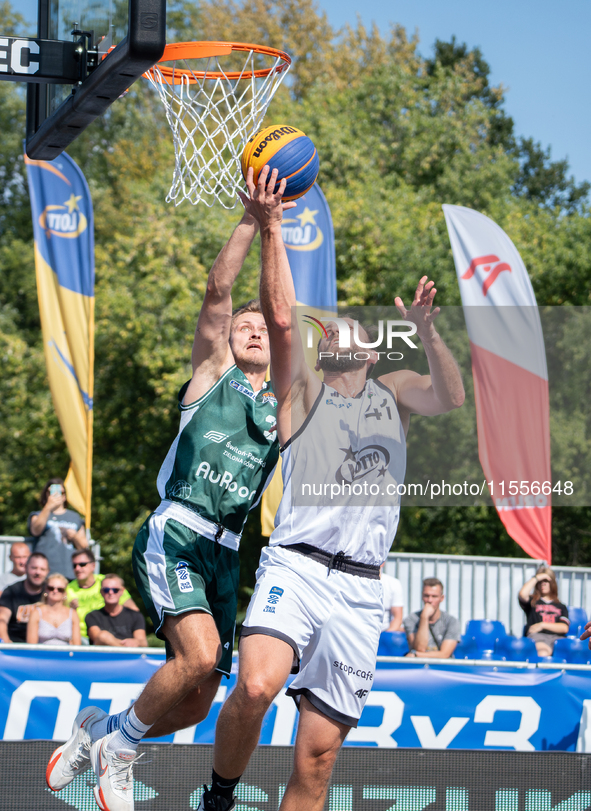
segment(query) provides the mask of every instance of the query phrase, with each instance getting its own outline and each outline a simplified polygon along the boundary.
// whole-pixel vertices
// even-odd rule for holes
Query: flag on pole
[[[498,225],[483,214],[462,206],[443,205],[457,274],[471,349],[477,421],[479,456],[495,506],[508,533],[530,556],[551,562],[551,480],[548,376],[541,323],[534,293],[526,268],[514,244]]]
[[[298,305],[305,305],[309,310],[309,314],[317,319],[326,316],[331,308],[336,308],[337,301],[336,280],[336,261],[333,225],[329,206],[317,182],[305,195],[297,200],[297,207],[287,211],[282,222],[282,234],[288,257]],[[282,496],[281,459],[279,459],[277,469],[263,496],[261,512],[262,534],[268,536],[273,532],[276,511]]]
[[[90,527],[91,513],[94,349],[94,242],[92,205],[89,190],[82,172],[73,160],[65,153],[50,162],[30,160],[25,154],[32,210],[37,287],[46,365],[54,405],[71,460],[70,467],[65,483],[68,503],[85,517],[86,527]]]

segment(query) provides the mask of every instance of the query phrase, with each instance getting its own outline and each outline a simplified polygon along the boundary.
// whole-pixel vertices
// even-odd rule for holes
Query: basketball
[[[302,131],[291,126],[279,124],[267,127],[254,134],[245,145],[241,160],[242,175],[246,178],[248,167],[252,166],[254,171],[254,183],[257,184],[259,175],[264,166],[268,164],[271,170],[278,169],[278,181],[276,189],[283,178],[288,179],[283,199],[287,201],[294,200],[304,195],[314,183],[319,171],[319,160],[317,151],[312,141]]]

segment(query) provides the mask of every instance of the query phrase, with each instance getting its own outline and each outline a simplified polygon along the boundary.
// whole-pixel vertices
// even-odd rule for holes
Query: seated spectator
[[[45,554],[49,562],[50,571],[63,573],[69,581],[74,578],[71,560],[72,551],[76,549],[82,550],[88,548],[83,518],[76,512],[67,507],[66,495],[63,479],[53,478],[48,481],[40,495],[41,511],[29,513],[28,524],[30,533],[35,539],[34,551]]]
[[[80,623],[75,609],[66,606],[66,589],[69,581],[61,574],[53,573],[47,579],[45,589],[41,602],[34,605],[29,618],[26,635],[26,641],[31,644],[62,645],[81,645]]]
[[[101,591],[104,601],[104,605],[101,609],[90,612],[86,617],[88,635],[92,644],[96,645],[138,647],[147,647],[144,618],[139,611],[127,608],[119,603],[120,597],[124,589],[124,581],[116,574],[106,574],[101,585]]]
[[[380,568],[380,578],[383,588],[383,596],[384,614],[382,627],[382,631],[394,632],[402,630],[403,608],[403,598],[402,585],[398,579],[383,572],[384,564]]]
[[[0,596],[6,587],[25,579],[25,571],[26,563],[31,553],[29,548],[25,542],[16,542],[11,545],[9,557],[12,564],[12,571],[0,574]]]
[[[101,585],[105,576],[94,572],[96,559],[91,549],[87,549],[82,551],[76,552],[72,555],[72,564],[77,579],[69,583],[66,594],[69,605],[77,610],[80,621],[82,640],[85,644],[89,643],[85,619],[88,613],[103,607],[104,601],[101,592]],[[120,597],[119,602],[127,608],[138,611],[139,609],[132,599],[128,591],[124,590]]]
[[[406,617],[403,622],[410,650],[407,656],[447,659],[451,657],[461,637],[461,632],[459,620],[446,612],[440,610],[440,605],[444,599],[443,584],[436,578],[428,578],[423,581],[422,599],[424,604],[423,610],[415,612]]]
[[[519,592],[518,598],[520,606],[525,612],[527,621],[524,635],[534,640],[539,656],[552,656],[555,641],[568,633],[570,623],[567,607],[558,600],[558,593],[556,580],[553,572],[548,566],[540,566],[536,574],[526,582]]]
[[[0,639],[5,643],[26,643],[27,626],[33,605],[39,602],[49,571],[49,566],[46,556],[40,553],[34,553],[28,558],[25,569],[25,579],[7,587],[0,597]]]

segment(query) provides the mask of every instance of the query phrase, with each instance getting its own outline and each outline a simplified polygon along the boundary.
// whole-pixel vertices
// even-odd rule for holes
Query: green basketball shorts
[[[175,616],[197,610],[209,613],[213,618],[221,640],[222,654],[217,670],[228,676],[231,670],[237,603],[237,594],[239,579],[239,557],[238,552],[201,535],[179,522],[163,515],[152,514],[139,531],[133,549],[132,560],[135,579],[142,598],[151,618],[159,638],[164,639],[162,627],[166,615]]]

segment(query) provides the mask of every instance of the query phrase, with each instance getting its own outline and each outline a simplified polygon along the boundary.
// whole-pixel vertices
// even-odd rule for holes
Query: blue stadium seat
[[[474,639],[464,634],[456,647],[453,656],[457,659],[480,659],[480,650]]]
[[[570,637],[578,638],[583,631],[585,625],[588,621],[587,613],[584,609],[577,607],[569,606],[568,609],[570,624],[569,631],[567,636]]]
[[[587,641],[582,641],[569,637],[557,639],[554,647],[552,659],[555,663],[584,664],[589,664],[591,661],[591,651],[589,650]]]
[[[466,637],[474,639],[478,647],[482,651],[490,651],[494,650],[496,641],[506,636],[506,631],[502,622],[489,620],[469,620],[466,626]]]
[[[391,632],[385,631],[381,633],[378,650],[378,656],[404,656],[409,652],[409,648],[405,632]]]
[[[494,659],[506,661],[521,661],[538,662],[539,659],[534,641],[532,639],[525,637],[518,638],[511,635],[507,635],[498,639],[495,646]]]

